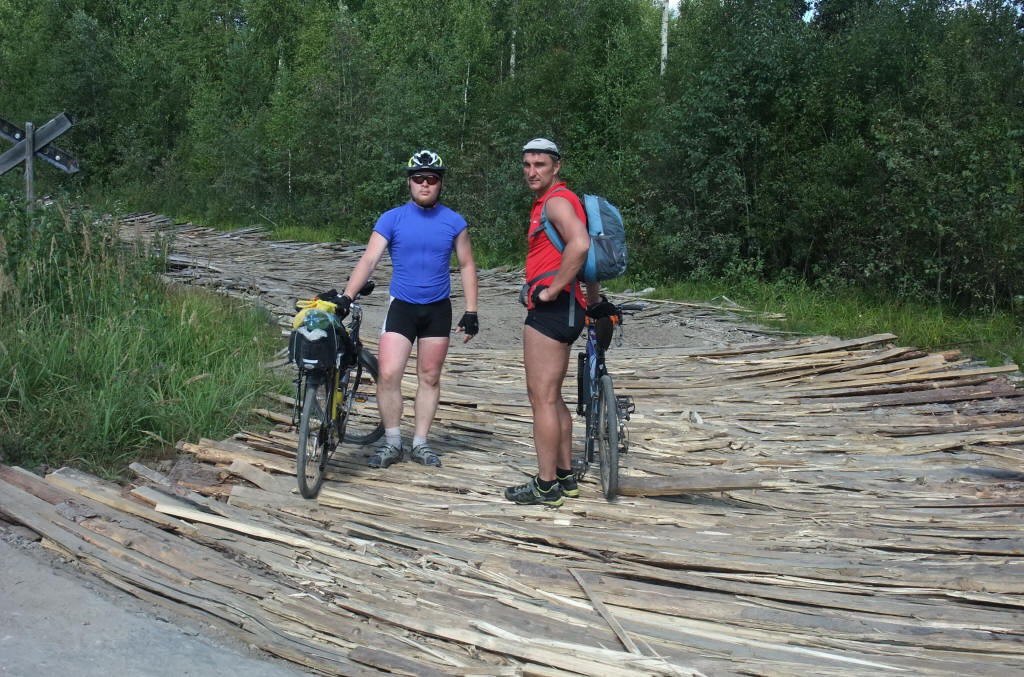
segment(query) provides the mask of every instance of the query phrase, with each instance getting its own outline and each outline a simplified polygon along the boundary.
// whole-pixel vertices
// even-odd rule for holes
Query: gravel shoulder
[[[65,675],[79,677],[109,677],[113,675],[167,677],[244,674],[248,677],[293,677],[310,674],[246,646],[214,628],[142,602],[92,575],[76,563],[66,560],[41,547],[29,529],[0,525],[0,675]]]

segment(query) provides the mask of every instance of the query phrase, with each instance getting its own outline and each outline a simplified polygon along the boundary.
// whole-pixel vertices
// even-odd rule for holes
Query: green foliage
[[[981,360],[992,366],[1007,364],[1024,364],[1024,333],[1012,312],[953,312],[941,305],[867,293],[851,288],[833,288],[817,285],[813,286],[797,280],[783,280],[767,283],[746,276],[741,280],[711,279],[695,279],[657,288],[656,297],[697,300],[727,308],[737,308],[749,311],[743,315],[796,335],[829,335],[841,338],[856,338],[882,333],[896,334],[896,344],[932,351],[960,350],[965,358]],[[780,314],[783,319],[772,319]]]
[[[4,462],[32,466],[73,464],[92,471],[117,474],[144,449],[169,449],[178,439],[227,435],[252,419],[250,412],[261,392],[276,386],[262,364],[280,346],[280,338],[265,312],[236,306],[219,297],[167,289],[156,276],[159,248],[149,251],[123,246],[110,222],[58,205],[27,218],[22,206],[0,198],[0,448]]]
[[[857,288],[965,309],[998,308],[1017,313],[1013,300],[1024,293],[1024,185],[1024,23],[1020,1],[880,0],[819,0],[809,22],[803,0],[686,0],[669,24],[668,71],[660,76],[661,1],[649,0],[416,0],[138,0],[123,4],[88,0],[0,0],[0,91],[8,92],[0,117],[41,122],[66,109],[77,124],[60,142],[79,157],[84,171],[70,179],[41,166],[39,195],[61,186],[218,225],[271,224],[363,239],[380,213],[406,198],[400,165],[416,148],[433,147],[449,161],[444,200],[468,217],[477,250],[489,260],[519,263],[530,196],[521,183],[517,148],[538,134],[554,138],[565,150],[563,170],[575,189],[607,195],[627,214],[636,275],[653,281],[746,274]],[[66,35],[54,45],[25,35]],[[18,191],[17,178],[3,177],[0,187]]]

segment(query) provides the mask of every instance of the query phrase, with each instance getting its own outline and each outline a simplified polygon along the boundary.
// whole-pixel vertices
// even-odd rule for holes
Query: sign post
[[[38,156],[69,175],[80,170],[76,159],[51,143],[62,134],[72,127],[72,122],[62,113],[37,129],[32,122],[26,122],[25,131],[0,118],[0,137],[15,143],[13,147],[0,155],[0,176],[24,162],[25,167],[26,193],[30,211],[35,198],[34,183],[34,158]]]
[[[34,161],[33,163],[35,134],[34,126],[32,122],[26,122],[25,131],[25,144],[24,155],[27,207],[27,211],[31,212],[35,200],[34,183]]]

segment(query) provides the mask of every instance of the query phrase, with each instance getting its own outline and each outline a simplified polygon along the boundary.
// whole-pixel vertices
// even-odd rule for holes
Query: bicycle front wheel
[[[362,445],[370,444],[378,440],[383,434],[383,424],[380,418],[376,398],[376,387],[378,375],[378,362],[375,356],[364,348],[360,353],[359,363],[353,371],[345,393],[344,406],[348,414],[343,436],[345,442]]]
[[[330,421],[327,379],[323,377],[307,378],[298,432],[297,465],[296,471],[300,493],[304,498],[314,498],[318,493],[324,478],[328,456],[332,447],[335,442],[332,438],[333,426]]]
[[[589,468],[595,461],[596,439],[596,399],[592,399],[592,396],[588,372],[589,366],[586,352],[580,352],[577,361],[577,413],[584,417],[584,446],[582,454],[578,456],[574,453],[572,469],[577,480],[582,480]]]
[[[606,374],[600,378],[598,397],[598,418],[597,443],[600,461],[600,472],[603,492],[606,499],[610,501],[617,495],[618,481],[619,430],[617,404],[611,377]]]

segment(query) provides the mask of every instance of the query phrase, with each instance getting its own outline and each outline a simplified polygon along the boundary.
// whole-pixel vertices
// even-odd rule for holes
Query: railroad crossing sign
[[[36,155],[65,172],[70,174],[80,170],[76,159],[50,143],[56,138],[71,128],[72,124],[65,114],[62,113],[31,133],[33,124],[26,122],[26,131],[0,118],[0,136],[16,144],[0,156],[0,176],[23,162],[26,162],[26,172],[30,171],[32,155]]]
[[[24,131],[0,118],[0,136],[15,142],[15,146],[0,155],[0,176],[24,161],[26,189],[27,209],[31,213],[35,197],[34,166],[34,156],[38,155],[63,171],[73,173],[79,170],[77,161],[59,148],[50,145],[52,141],[69,129],[72,125],[66,114],[62,113],[36,130],[32,122],[27,122]]]

